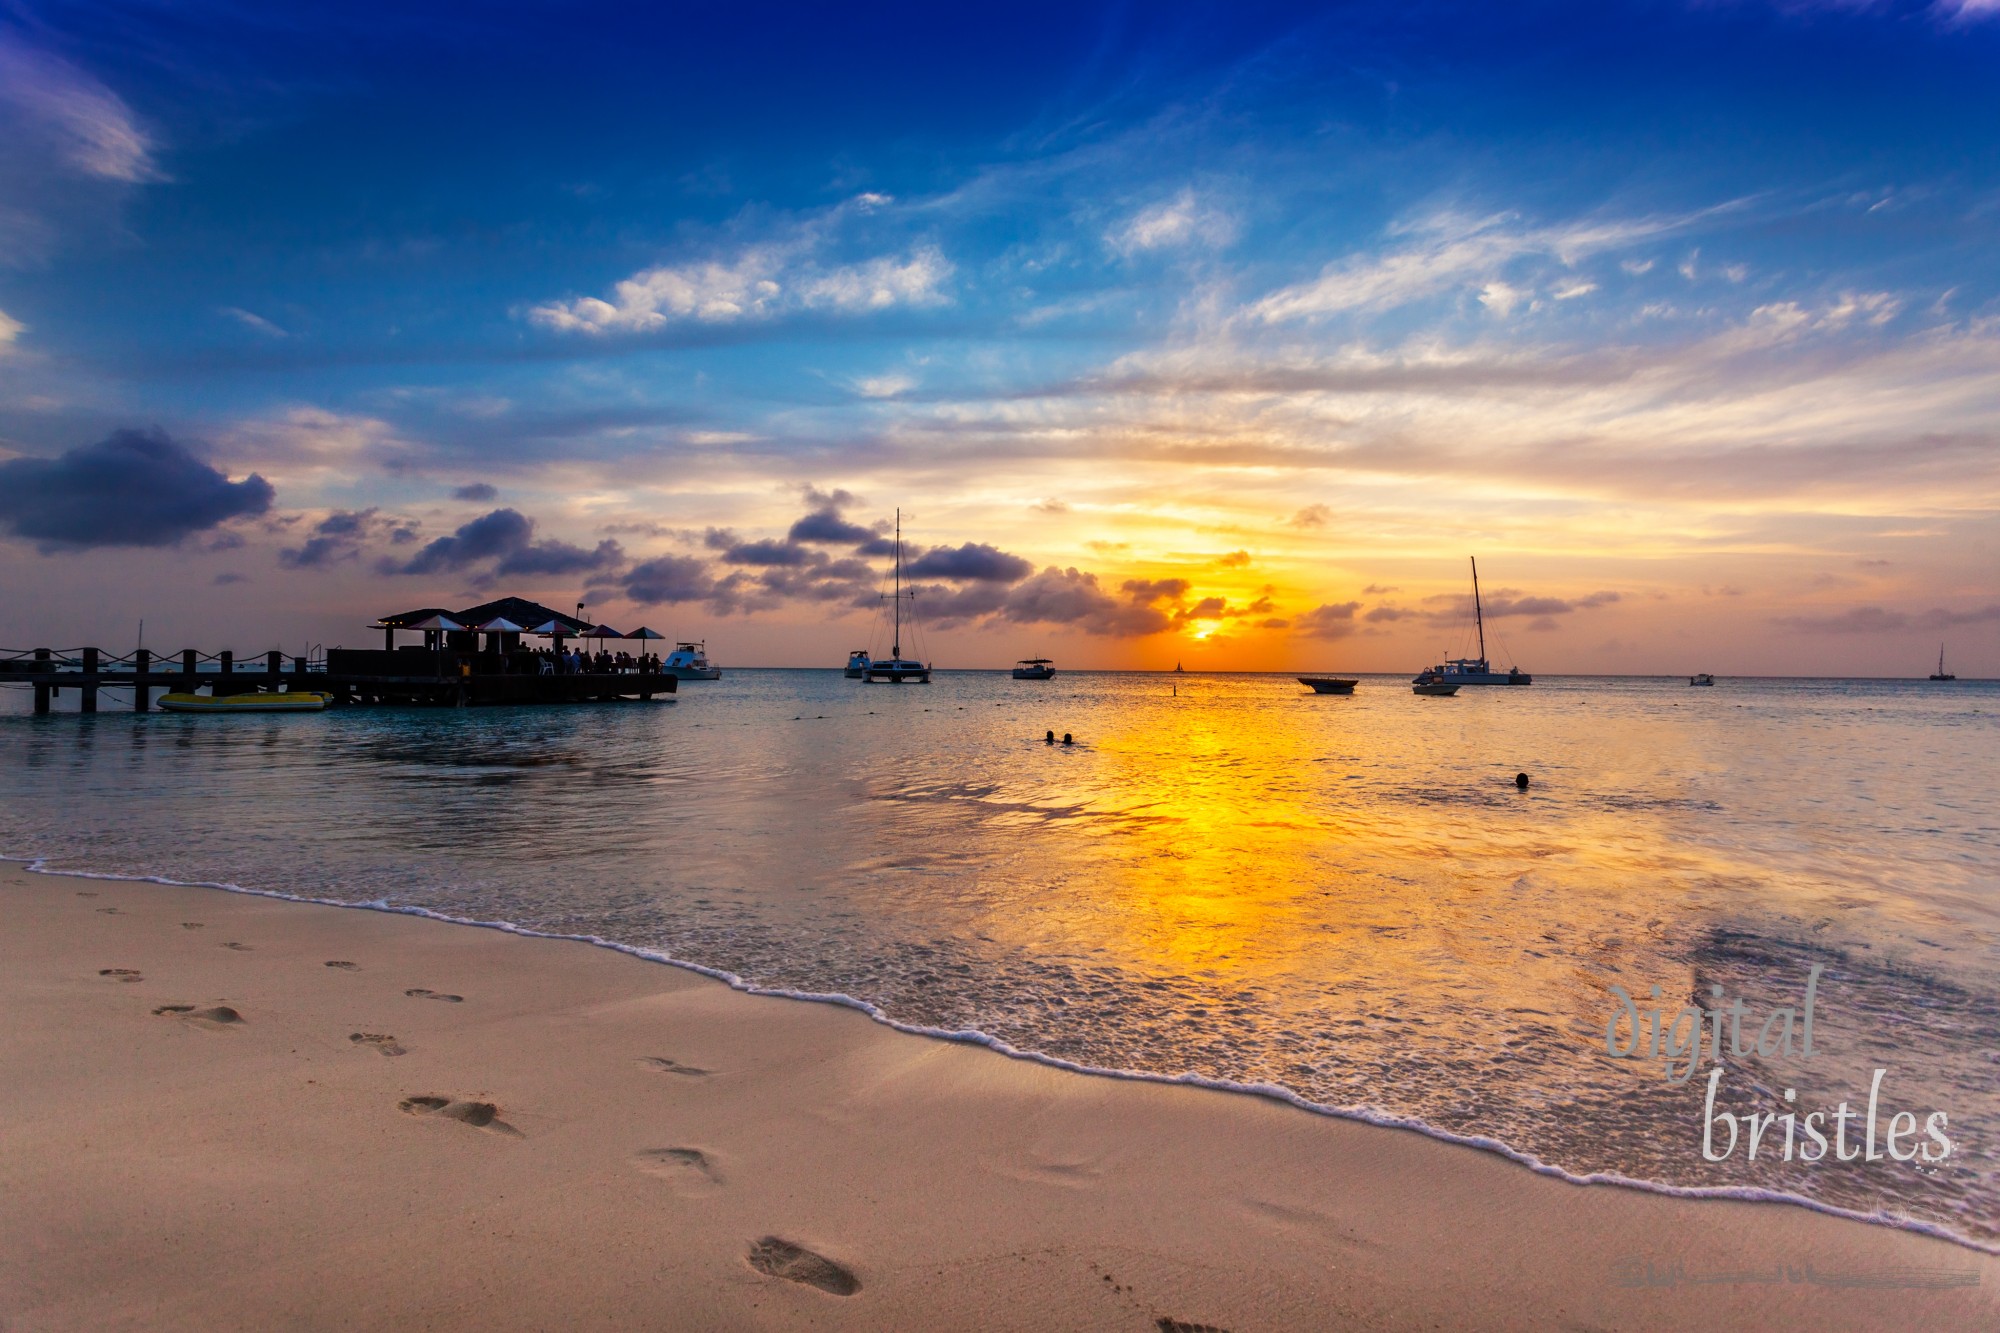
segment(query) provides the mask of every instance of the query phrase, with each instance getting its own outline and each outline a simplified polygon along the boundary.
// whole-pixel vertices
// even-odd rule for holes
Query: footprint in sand
[[[401,1056],[407,1053],[407,1049],[399,1044],[393,1035],[357,1032],[350,1035],[351,1042],[364,1047],[371,1047],[387,1057]]]
[[[424,988],[413,988],[405,991],[405,995],[409,997],[423,998],[454,1003],[463,1002],[463,997],[455,994],[438,993]]]
[[[497,1106],[491,1102],[455,1099],[431,1095],[406,1097],[399,1104],[399,1109],[414,1116],[438,1116],[505,1136],[524,1137],[519,1130],[497,1118]]]
[[[722,1183],[713,1159],[701,1150],[688,1147],[669,1147],[643,1150],[635,1155],[633,1161],[637,1170],[667,1181],[679,1193],[707,1193]]]
[[[637,1062],[643,1066],[661,1072],[685,1076],[698,1077],[707,1077],[713,1072],[708,1069],[686,1065],[665,1057],[644,1057]]]
[[[172,1016],[182,1018],[209,1026],[222,1027],[244,1023],[244,1019],[238,1011],[228,1005],[222,1005],[200,1008],[190,1005],[163,1005],[151,1011],[157,1016]]]
[[[233,941],[228,942],[224,942],[221,947],[237,951],[251,951],[252,946]]]
[[[359,965],[350,961],[338,960],[331,960],[324,963],[324,967],[348,971],[360,971]]]
[[[142,975],[137,969],[117,968],[108,968],[99,970],[99,975],[105,977],[111,977],[126,983],[135,983],[144,980]]]
[[[861,1286],[859,1279],[848,1269],[821,1255],[778,1237],[767,1236],[753,1243],[747,1256],[748,1263],[759,1272],[807,1285],[835,1295],[845,1296],[854,1294]]]

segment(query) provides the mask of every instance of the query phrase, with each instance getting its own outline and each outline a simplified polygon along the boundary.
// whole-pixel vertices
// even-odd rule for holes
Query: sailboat
[[[891,654],[888,658],[871,660],[866,664],[864,679],[870,683],[885,681],[889,683],[930,683],[931,666],[918,661],[904,659],[901,654],[901,603],[905,596],[900,587],[901,562],[902,556],[900,538],[900,509],[896,516],[895,556],[895,589],[892,595],[895,603],[895,634]]]
[[[1450,659],[1426,669],[1412,680],[1415,685],[1446,683],[1457,685],[1532,685],[1532,676],[1512,666],[1507,673],[1492,672],[1486,653],[1483,630],[1483,614],[1477,577],[1476,556],[1471,561],[1479,656],[1473,659]]]
[[[1929,676],[1929,680],[1934,682],[1955,681],[1955,675],[1946,671],[1944,664],[1944,646],[1941,644],[1937,671]]]

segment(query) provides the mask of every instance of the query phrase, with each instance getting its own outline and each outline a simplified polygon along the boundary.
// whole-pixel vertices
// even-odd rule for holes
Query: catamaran
[[[1532,676],[1512,666],[1507,673],[1493,672],[1487,659],[1483,630],[1483,614],[1478,583],[1475,556],[1471,562],[1479,656],[1472,659],[1450,659],[1426,669],[1413,679],[1413,684],[1422,685],[1441,683],[1460,685],[1532,685]]]
[[[896,517],[895,554],[895,587],[892,595],[895,606],[895,631],[891,654],[888,658],[871,660],[866,664],[864,678],[869,683],[883,682],[894,683],[929,683],[931,670],[928,664],[903,658],[901,652],[901,603],[905,596],[900,585],[901,560],[900,525],[900,509]],[[914,598],[914,591],[907,595]]]

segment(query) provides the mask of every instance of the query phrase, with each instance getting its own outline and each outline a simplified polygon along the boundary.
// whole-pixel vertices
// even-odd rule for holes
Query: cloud
[[[1967,625],[2000,622],[2000,604],[1991,604],[1969,611],[1954,611],[1938,607],[1918,614],[1871,605],[1852,608],[1834,615],[1776,617],[1772,623],[1799,632],[1821,634],[1865,634],[1947,629]]]
[[[1355,633],[1354,617],[1362,605],[1358,600],[1335,604],[1323,604],[1296,618],[1293,628],[1298,633],[1309,637],[1324,638],[1343,638]]]
[[[1112,595],[1101,586],[1096,575],[1076,569],[1050,566],[1008,590],[998,618],[1014,623],[1065,625],[1094,635],[1128,637],[1160,633],[1171,627],[1169,615],[1149,604],[1151,586],[1136,581],[1125,584],[1122,597]]]
[[[20,334],[26,330],[26,326],[10,316],[4,311],[0,311],[0,355],[5,355],[17,342]]]
[[[1332,511],[1327,505],[1317,503],[1298,510],[1287,522],[1289,526],[1302,529],[1317,529],[1325,527],[1332,517]]]
[[[879,534],[874,530],[848,521],[843,515],[845,509],[855,503],[854,497],[844,490],[837,490],[827,495],[808,486],[805,497],[813,509],[791,525],[787,535],[787,541],[840,545],[871,543]]]
[[[497,498],[497,488],[488,483],[479,482],[459,486],[452,491],[452,498],[461,501],[480,503],[489,502]]]
[[[1028,561],[984,543],[968,542],[957,548],[941,547],[933,548],[906,565],[906,571],[913,577],[933,577],[968,581],[1010,583],[1018,582],[1033,572],[1034,566]]]
[[[624,564],[625,556],[616,540],[607,540],[590,550],[555,540],[533,541],[535,521],[508,507],[490,512],[459,527],[452,535],[432,540],[402,565],[391,564],[386,572],[421,575],[463,571],[491,562],[480,574],[482,582],[501,577],[555,576],[608,571]]]
[[[260,516],[270,509],[275,493],[270,483],[256,473],[234,482],[159,429],[118,431],[99,443],[73,448],[54,458],[16,458],[0,464],[0,526],[39,544],[45,553],[59,549],[124,546],[165,547],[236,518]]]
[[[375,524],[377,509],[372,508],[361,511],[335,511],[315,525],[310,536],[301,546],[280,550],[279,562],[287,568],[324,568],[337,563],[358,558],[362,544]]]
[[[728,563],[768,567],[795,567],[809,564],[817,553],[797,544],[770,539],[737,543],[728,546],[723,553],[722,559]]]
[[[1116,252],[1129,258],[1143,252],[1201,244],[1210,248],[1219,248],[1229,244],[1237,234],[1234,219],[1222,212],[1201,203],[1191,188],[1183,190],[1173,198],[1141,210],[1106,235],[1106,243]]]
[[[25,46],[16,39],[0,33],[0,101],[14,108],[70,169],[86,176],[131,183],[164,180],[153,161],[154,144],[122,99],[90,74],[51,54]]]
[[[760,322],[805,313],[857,316],[899,307],[931,307],[949,302],[945,286],[955,269],[933,243],[917,243],[903,250],[844,264],[822,259],[844,221],[871,213],[890,201],[884,196],[865,195],[794,226],[779,237],[744,245],[710,259],[649,267],[615,284],[608,299],[588,296],[536,304],[526,313],[531,321],[558,332],[592,335],[648,333],[683,324],[721,325]],[[893,396],[910,386],[891,386],[884,379],[880,396]]]
[[[1048,515],[1061,515],[1071,512],[1071,506],[1063,501],[1053,498],[1045,498],[1030,505],[1030,509],[1035,512]]]
[[[1500,271],[1522,259],[1539,258],[1570,267],[1593,255],[1654,238],[1686,226],[1700,216],[1581,220],[1555,226],[1526,227],[1511,213],[1475,217],[1453,212],[1443,212],[1391,229],[1390,235],[1408,238],[1402,246],[1331,262],[1312,280],[1279,289],[1252,303],[1244,313],[1251,322],[1268,324],[1355,311],[1391,309],[1474,282],[1485,288],[1481,299],[1498,313],[1506,314],[1519,299],[1513,288],[1499,279]]]
[[[1223,568],[1239,568],[1248,566],[1252,560],[1251,554],[1246,550],[1238,550],[1225,554],[1217,559],[1216,564]]]
[[[288,336],[287,331],[265,318],[240,307],[220,307],[219,312],[268,337],[283,338]]]

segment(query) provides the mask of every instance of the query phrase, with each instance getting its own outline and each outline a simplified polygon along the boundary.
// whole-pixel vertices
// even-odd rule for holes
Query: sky
[[[1943,645],[1959,675],[2000,674],[2000,0],[1593,3],[801,5],[0,3],[0,646],[134,645],[253,651],[378,643],[376,616],[513,594],[706,643],[724,665],[839,666],[850,648],[890,646],[879,623],[898,512],[922,653],[940,667],[989,667],[1040,654],[1071,667],[1411,671],[1470,648],[1468,558],[1478,557],[1491,658],[1535,672],[1924,675]]]

